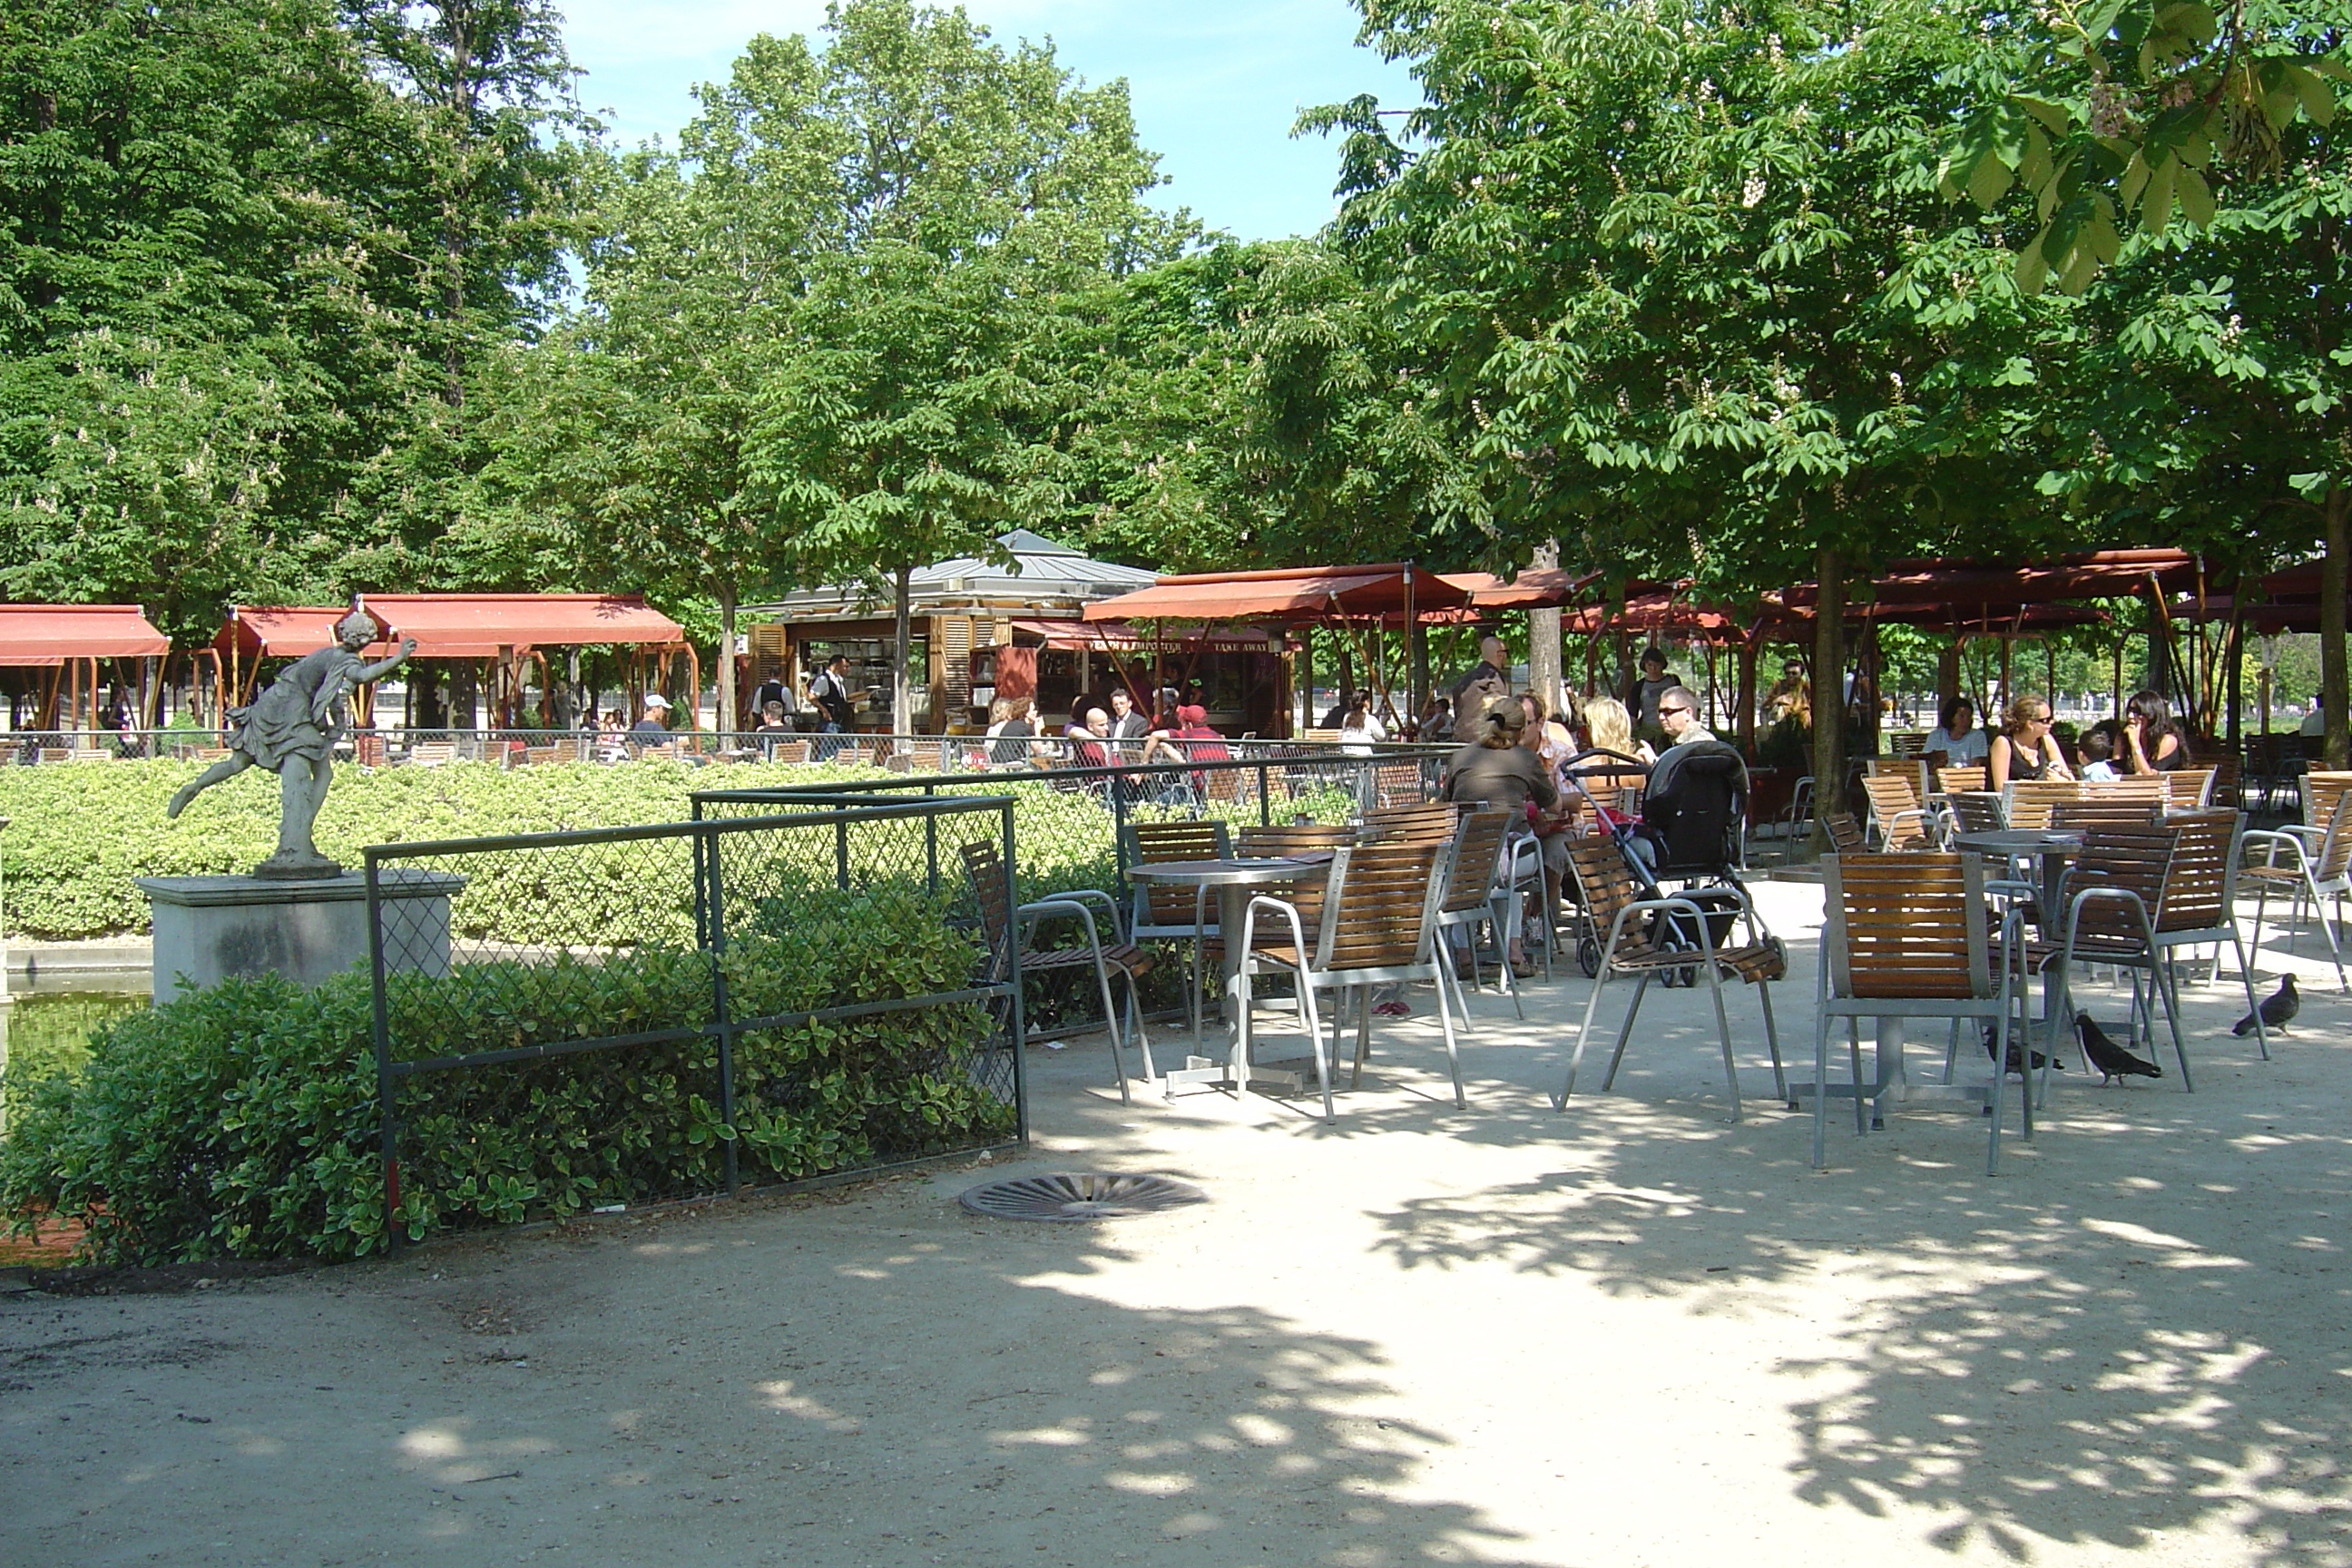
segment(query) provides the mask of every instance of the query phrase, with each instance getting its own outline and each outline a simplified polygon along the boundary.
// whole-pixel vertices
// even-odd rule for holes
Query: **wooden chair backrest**
[[[2083,784],[2074,781],[2044,779],[2014,781],[2003,791],[2006,825],[2013,830],[2040,831],[2049,828],[2052,811],[2059,802],[2084,799]]]
[[[1317,940],[1316,969],[1329,970],[1393,967],[1428,962],[1433,925],[1453,850],[1450,841],[1364,843],[1337,851],[1332,862]]]
[[[1885,738],[1889,749],[1896,758],[1917,759],[1923,752],[1929,731],[1922,730],[1901,730],[1888,731]]]
[[[2352,772],[2314,770],[2304,774],[2301,792],[2305,825],[2323,828],[2328,820],[2336,798],[2352,788]]]
[[[1990,791],[1954,791],[1948,797],[1960,831],[1970,833],[2002,831],[2008,824],[2001,796]]]
[[[2174,833],[2174,848],[2165,873],[2160,908],[2155,914],[2158,931],[2206,930],[2221,926],[2227,920],[2242,816],[2234,810],[2221,809],[2171,816],[2165,823]]]
[[[1462,818],[1441,909],[1447,914],[1487,908],[1513,821],[1509,813],[1497,810],[1473,812]]]
[[[1002,965],[1008,952],[1006,942],[1012,923],[1013,903],[999,847],[993,842],[983,840],[962,844],[961,850],[979,912],[983,936],[994,963]]]
[[[2214,775],[2206,792],[2205,805],[2242,807],[2242,763],[2236,755],[2223,755],[2214,763]]]
[[[1377,763],[1374,772],[1375,791],[1381,805],[1386,807],[1419,804],[1426,798],[1429,787],[1421,765],[1411,763]]]
[[[1900,773],[1878,773],[1864,777],[1864,787],[1887,850],[1901,851],[1926,845],[1927,838],[1922,823],[1915,816],[1902,818],[1901,814],[1916,813],[1921,805],[1912,778]]]
[[[2051,826],[2056,830],[2087,830],[2104,827],[2132,827],[2150,826],[2161,818],[2160,801],[2145,795],[2107,795],[2095,784],[2084,799],[2059,802],[2052,808]]]
[[[1858,820],[1849,812],[1826,813],[1823,819],[1833,854],[1864,854],[1868,852],[1867,836]]]
[[[1574,839],[1570,846],[1570,865],[1576,882],[1580,901],[1600,939],[1605,940],[1608,928],[1622,909],[1643,897],[1645,890],[1628,865],[1623,849],[1607,835],[1591,835]],[[1615,956],[1628,957],[1649,952],[1651,945],[1638,922],[1630,922],[1621,934]]]
[[[2168,781],[2175,775],[2152,773],[2142,774],[2127,774],[2113,780],[2085,781],[2081,785],[2081,798],[2086,800],[2127,800],[2145,804],[2153,809],[2161,808],[2171,797],[2172,793]]]
[[[2168,803],[2175,810],[2204,807],[2211,799],[2219,770],[2216,766],[2193,766],[2154,775],[2160,782]]]
[[[562,748],[556,745],[536,747],[526,747],[521,754],[521,760],[527,765],[541,765],[558,762]]]
[[[1353,825],[1276,824],[1244,827],[1235,837],[1234,854],[1244,858],[1274,858],[1320,849],[1338,850],[1359,843],[1361,830]],[[1316,941],[1328,885],[1328,865],[1318,865],[1304,868],[1297,879],[1261,886],[1254,889],[1290,902],[1300,911],[1302,927],[1310,943]],[[1260,922],[1259,941],[1262,945],[1287,942],[1287,931]]]
[[[117,753],[107,748],[100,747],[71,748],[68,760],[79,762],[100,762],[114,760]]]
[[[766,760],[776,763],[799,765],[808,761],[809,744],[804,741],[773,742],[767,748]]]
[[[1461,808],[1455,802],[1444,801],[1370,809],[1363,814],[1364,826],[1373,841],[1406,840],[1416,841],[1452,839],[1461,822]]]
[[[1233,854],[1226,823],[1213,819],[1129,824],[1128,830],[1132,865],[1222,859]],[[1145,904],[1151,925],[1189,925],[1197,908],[1195,889],[1190,887],[1155,883],[1148,886]]]
[[[1341,731],[1337,728],[1308,728],[1300,738],[1307,742],[1336,744],[1341,741]]]
[[[1990,788],[1989,768],[1983,764],[1946,766],[1937,772],[1939,790],[1947,794],[1965,791],[1982,792]]]
[[[2352,801],[2352,791],[2339,791],[2326,820],[2326,834],[2311,866],[2315,880],[2324,887],[2352,873],[2352,808],[2346,804]]]
[[[2062,900],[2070,906],[2074,894],[2090,885],[2116,888],[2138,896],[2152,924],[2159,915],[2168,868],[2176,849],[2176,829],[2152,817],[2137,822],[2107,821],[2091,827],[2062,885]],[[2095,900],[2084,906],[2075,929],[2083,936],[2137,945],[2143,940],[2137,919],[2126,906],[2117,901]],[[2061,931],[2065,914],[2063,908],[2045,913],[2049,930]]]
[[[1848,997],[1928,1000],[1978,998],[1994,995],[1980,861],[1973,856],[1940,853],[1832,856],[1823,858],[1827,923],[1823,937],[1833,994]]]

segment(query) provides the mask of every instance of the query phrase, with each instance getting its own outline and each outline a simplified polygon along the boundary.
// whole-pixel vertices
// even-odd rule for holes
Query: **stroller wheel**
[[[1598,940],[1589,935],[1578,940],[1577,955],[1580,966],[1586,978],[1596,978],[1600,973],[1601,954]]]

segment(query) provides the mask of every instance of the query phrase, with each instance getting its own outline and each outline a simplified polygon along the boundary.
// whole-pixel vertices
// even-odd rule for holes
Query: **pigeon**
[[[2110,1037],[2088,1015],[2080,1015],[2076,1021],[2082,1045],[2088,1062],[2101,1072],[2101,1085],[2134,1077],[2162,1078],[2162,1068],[2154,1063],[2138,1058]]]
[[[2013,1039],[2009,1045],[2006,1069],[2008,1073],[2015,1074],[2030,1070],[2021,1065],[2020,1045]],[[1995,1054],[1997,1038],[1993,1029],[1987,1028],[1981,1037],[1981,1043],[1990,1059]],[[2043,1053],[2032,1050],[2030,1054],[2031,1071],[2042,1071],[2045,1060]],[[2053,1058],[2047,1064],[2054,1070],[2063,1071],[2067,1068],[2063,1061]]]
[[[2282,1029],[2297,1016],[2301,1005],[2294,976],[2290,973],[2282,976],[2278,990],[2259,1005],[2260,1023],[2269,1029]],[[2249,1013],[2233,1026],[2233,1034],[2242,1037],[2255,1033],[2257,1025],[2256,1015]]]

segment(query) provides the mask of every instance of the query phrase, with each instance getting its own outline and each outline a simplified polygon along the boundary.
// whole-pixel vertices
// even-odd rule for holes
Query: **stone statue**
[[[418,646],[414,638],[404,638],[397,654],[373,665],[362,663],[358,651],[381,636],[379,625],[364,610],[355,610],[336,625],[337,645],[307,655],[280,673],[251,706],[230,709],[232,753],[176,792],[166,811],[174,820],[203,790],[257,765],[280,773],[281,809],[278,849],[253,871],[257,877],[289,880],[339,876],[341,866],[320,854],[313,840],[314,823],[331,780],[331,754],[347,722],[346,696],[359,686],[378,680],[396,668]]]

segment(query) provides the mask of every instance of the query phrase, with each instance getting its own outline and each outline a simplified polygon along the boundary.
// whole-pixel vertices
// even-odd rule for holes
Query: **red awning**
[[[1444,581],[1469,595],[1469,607],[1476,611],[1556,607],[1601,578],[1598,573],[1574,576],[1559,568],[1529,568],[1507,580],[1488,573],[1441,574]]]
[[[0,667],[55,667],[71,659],[158,657],[170,652],[170,641],[148,622],[137,605],[0,605]]]
[[[1146,635],[1130,625],[1119,622],[1088,623],[1060,620],[1014,619],[1009,623],[1015,632],[1039,637],[1047,648],[1111,653],[1258,652],[1276,651],[1281,645],[1274,634],[1252,626],[1216,631],[1202,628],[1171,630],[1160,636]]]
[[[1266,620],[1286,624],[1332,617],[1366,619],[1403,613],[1408,600],[1407,573],[1411,572],[1410,597],[1415,612],[1469,605],[1471,593],[1438,574],[1396,563],[1365,566],[1323,567],[1164,576],[1153,586],[1087,605],[1082,612],[1087,622],[1173,618],[1192,621]]]
[[[350,611],[345,607],[234,606],[213,645],[226,655],[233,648],[245,658],[304,656],[332,645],[336,640],[333,627]],[[390,644],[379,643],[366,651],[374,658],[389,651]]]
[[[1890,605],[1948,605],[1996,610],[2024,604],[2131,596],[2154,584],[2168,593],[2197,588],[2200,571],[2198,557],[2177,548],[2162,547],[2081,552],[2013,563],[1934,560],[1893,562],[1870,583],[1848,582],[1849,601]],[[1819,595],[1815,584],[1790,586],[1780,597],[1790,606],[1810,605]]]
[[[418,657],[447,658],[496,658],[502,649],[608,644],[683,644],[684,629],[635,595],[368,595],[363,603],[393,638],[415,637]]]

